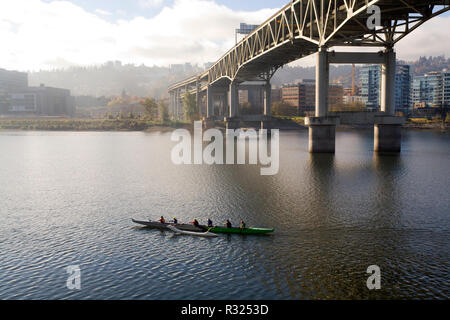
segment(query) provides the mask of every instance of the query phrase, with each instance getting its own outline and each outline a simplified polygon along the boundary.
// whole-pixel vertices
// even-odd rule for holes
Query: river
[[[118,132],[0,132],[0,299],[391,299],[448,299],[450,290],[450,135],[431,131],[405,131],[402,152],[399,156],[378,156],[373,153],[373,134],[371,130],[337,132],[336,155],[312,155],[308,153],[308,131],[280,132],[280,169],[277,175],[261,177],[259,165],[176,166],[172,163],[170,133]],[[270,236],[221,235],[215,239],[198,238],[136,227],[130,218],[155,219],[162,215],[187,222],[197,217],[202,223],[208,218],[221,225],[228,218],[236,225],[243,218],[249,226],[274,227],[276,232]],[[367,267],[377,264],[381,271],[381,290],[367,289]],[[81,290],[69,290],[66,285],[69,276],[66,267],[77,265],[81,272]]]

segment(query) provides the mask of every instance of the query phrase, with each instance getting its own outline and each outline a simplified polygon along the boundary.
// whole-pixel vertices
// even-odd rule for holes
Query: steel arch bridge
[[[199,94],[215,86],[227,86],[234,83],[238,84],[247,81],[258,80],[269,81],[275,72],[284,65],[317,52],[324,48],[329,48],[337,46],[372,47],[383,47],[391,50],[401,40],[427,21],[445,12],[450,9],[449,0],[432,0],[428,1],[410,0],[294,0],[285,6],[232,48],[207,70],[203,73],[172,85],[169,89],[172,107],[178,105],[181,98],[187,91],[197,95],[197,100],[199,104]],[[374,15],[372,9],[375,4],[379,8],[380,18],[379,25],[374,28],[368,28],[367,21]]]

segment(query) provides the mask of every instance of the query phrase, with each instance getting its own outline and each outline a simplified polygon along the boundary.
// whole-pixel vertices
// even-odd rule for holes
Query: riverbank
[[[48,131],[150,131],[170,131],[174,129],[181,128],[192,129],[192,124],[188,121],[169,121],[163,122],[140,119],[72,119],[50,118],[32,118],[28,119],[22,118],[0,118],[0,130]],[[450,122],[446,122],[445,128],[441,121],[422,119],[410,119],[405,123],[404,128],[411,129],[440,130],[448,131],[450,127]],[[307,129],[304,125],[304,118],[298,117],[277,117],[273,126],[282,130],[292,130]],[[373,128],[373,125],[341,125],[340,129],[362,129]],[[244,127],[255,127],[254,123],[243,123]],[[217,122],[217,127],[224,127],[224,123]]]
[[[6,118],[4,119],[0,119],[0,130],[15,130],[50,131],[156,131],[162,131],[177,128],[182,128],[191,126],[188,122],[180,121],[169,121],[163,122],[138,119],[51,119],[45,118],[23,119]]]

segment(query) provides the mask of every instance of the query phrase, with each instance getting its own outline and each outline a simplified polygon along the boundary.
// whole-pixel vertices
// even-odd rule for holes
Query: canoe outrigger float
[[[221,227],[217,226],[212,228],[208,228],[207,226],[200,226],[200,228],[194,226],[190,224],[183,224],[163,223],[152,221],[140,221],[132,219],[133,222],[147,227],[154,228],[162,230],[171,230],[169,226],[175,227],[177,230],[198,233],[203,233],[208,230],[210,233],[221,234],[230,234],[253,235],[259,235],[272,233],[276,230],[265,228],[231,228]]]
[[[200,232],[184,231],[177,228],[173,226],[169,225],[168,228],[169,229],[177,234],[184,235],[189,235],[201,237],[218,237],[218,235],[213,233],[211,233],[208,231],[204,232]]]

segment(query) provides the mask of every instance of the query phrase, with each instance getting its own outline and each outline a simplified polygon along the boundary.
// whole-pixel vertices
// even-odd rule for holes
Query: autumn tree
[[[196,96],[188,92],[184,95],[183,100],[184,110],[186,119],[191,121],[199,119],[198,114],[199,113],[196,100]]]
[[[297,109],[286,102],[280,101],[272,104],[271,111],[274,116],[296,116],[297,114]]]
[[[160,121],[163,122],[167,121],[169,118],[168,106],[164,100],[160,100],[158,103],[158,112]]]
[[[158,104],[154,98],[146,98],[145,100],[141,102],[141,104],[144,108],[151,120],[153,120],[155,119],[158,112]]]

